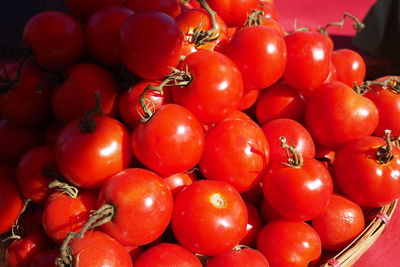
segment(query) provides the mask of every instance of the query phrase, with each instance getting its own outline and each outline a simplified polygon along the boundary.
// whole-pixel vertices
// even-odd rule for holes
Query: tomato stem
[[[264,11],[255,9],[251,11],[251,12],[247,17],[245,24],[244,23],[243,27],[256,26],[262,25],[261,24],[262,20],[264,20],[267,18],[261,17],[264,15]]]
[[[16,71],[15,78],[11,78],[8,72],[7,71],[5,64],[2,65],[5,78],[1,77],[0,80],[0,95],[3,95],[10,91],[20,80],[23,66],[27,60],[28,58],[28,56],[24,56],[18,64],[17,70]]]
[[[380,86],[382,89],[386,90],[390,90],[394,92],[399,94],[400,92],[400,78],[398,77],[390,77],[382,82],[376,81],[366,81],[361,84],[362,85],[355,84],[353,88],[357,93],[361,95],[373,89],[374,88],[370,86],[376,85]]]
[[[338,22],[332,22],[328,23],[325,27],[319,27],[318,30],[321,33],[327,35],[327,28],[331,27],[332,26],[336,26],[342,28],[344,24],[346,18],[350,18],[354,22],[353,27],[356,32],[359,32],[365,28],[365,25],[356,17],[347,12],[346,11],[343,15],[342,20]]]
[[[386,145],[379,148],[376,154],[379,162],[382,164],[386,164],[390,162],[393,158],[392,150],[393,150],[392,144],[391,141],[391,130],[385,130],[385,139]]]
[[[279,137],[279,139],[281,142],[281,147],[285,149],[286,149],[288,158],[288,163],[281,162],[284,164],[290,167],[299,167],[303,164],[303,160],[301,155],[297,152],[294,146],[292,146],[288,145],[286,138],[287,137],[281,136],[283,137]]]
[[[18,215],[17,219],[16,220],[13,224],[11,230],[11,235],[2,240],[1,241],[1,242],[5,242],[11,240],[20,240],[23,232],[23,230],[19,224],[19,220],[21,216],[25,211],[31,200],[29,199],[24,199],[24,202],[23,207]]]
[[[200,29],[201,25],[201,24],[196,27],[193,31],[193,33],[191,37],[190,36],[190,41],[194,43],[196,47],[199,46],[204,45],[205,43],[214,41],[218,39],[221,33],[217,33],[217,26],[216,15],[217,13],[212,9],[211,8],[206,1],[207,0],[197,0],[200,4],[207,12],[209,15],[211,19],[212,26],[210,30],[204,31]]]
[[[95,128],[96,130],[96,125],[94,119],[93,120],[93,115],[98,114],[102,114],[100,99],[100,93],[99,91],[95,91],[95,101],[96,99],[95,107],[91,110],[85,112],[84,117],[80,119],[78,124],[81,131],[81,132],[85,133],[89,133],[94,132]]]
[[[55,180],[50,183],[49,183],[48,187],[51,189],[56,189],[54,190],[60,191],[64,194],[65,194],[72,198],[77,198],[79,192],[77,188],[66,183],[61,182],[57,180]]]

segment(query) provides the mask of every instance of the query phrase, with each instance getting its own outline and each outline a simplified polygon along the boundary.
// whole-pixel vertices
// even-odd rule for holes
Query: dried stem
[[[303,160],[301,155],[297,152],[294,146],[292,146],[288,145],[286,138],[286,137],[283,136],[278,139],[281,141],[281,147],[285,149],[286,149],[288,156],[288,163],[283,162],[283,164],[284,164],[291,167],[299,167],[303,164]]]
[[[376,154],[378,161],[382,164],[386,164],[390,162],[393,158],[392,149],[393,151],[393,149],[391,141],[391,130],[385,130],[385,139],[386,145],[379,148]]]

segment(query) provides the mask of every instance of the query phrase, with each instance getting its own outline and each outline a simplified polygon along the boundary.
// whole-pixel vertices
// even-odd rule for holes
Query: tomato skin
[[[125,66],[134,74],[142,78],[152,80],[157,80],[162,79],[172,72],[169,67],[176,67],[179,63],[181,51],[183,47],[183,35],[173,18],[163,13],[155,11],[144,11],[135,14],[128,18],[122,25],[120,29],[120,45],[122,60]],[[142,25],[147,25],[144,29]],[[152,32],[147,30],[152,28]]]
[[[250,247],[255,247],[258,234],[262,227],[263,226],[260,215],[257,209],[254,205],[247,202],[245,202],[248,214],[248,220],[246,228],[246,233],[245,235],[240,242],[241,245],[244,245]]]
[[[175,104],[168,104],[161,107],[153,116],[150,120],[144,123],[140,123],[135,129],[132,135],[132,145],[134,154],[138,160],[151,170],[164,176],[168,176],[180,172],[184,172],[193,168],[200,160],[204,147],[204,136],[203,129],[200,123],[190,111],[183,107]]]
[[[332,62],[336,70],[337,76],[337,80],[346,84],[351,87],[353,87],[355,83],[359,85],[363,82],[365,77],[366,71],[366,66],[365,62],[361,56],[361,55],[354,51],[350,49],[339,49],[332,52]]]
[[[162,12],[174,18],[180,14],[182,10],[181,9],[180,2],[177,0],[127,0],[126,2],[126,6],[130,8],[136,12],[153,10]]]
[[[189,251],[183,247],[176,244],[168,243],[163,243],[152,247],[143,252],[135,262],[134,267],[145,267],[149,266],[170,267],[179,267],[184,266],[197,267],[201,267],[202,265],[199,259],[193,254]]]
[[[256,102],[260,94],[260,90],[249,90],[251,91],[246,90],[243,95],[239,103],[238,108],[239,111],[243,111],[248,109],[252,107]]]
[[[109,117],[96,115],[93,119],[96,126],[95,132],[85,133],[80,130],[78,120],[75,120],[66,125],[60,134],[55,147],[55,152],[56,162],[62,174],[72,183],[80,187],[92,189],[99,188],[104,181],[110,176],[126,168],[130,165],[132,157],[130,142],[130,135],[126,128],[118,121]]]
[[[274,219],[280,218],[284,219],[283,218],[275,209],[274,210],[265,198],[263,198],[260,205],[260,213],[262,217],[264,222],[268,222]]]
[[[186,248],[193,252],[208,256],[217,255],[230,250],[242,239],[246,231],[247,217],[247,212],[245,204],[240,195],[234,188],[225,182],[219,181],[200,180],[193,183],[180,193],[175,201],[171,223],[173,232],[178,241]]]
[[[312,220],[312,226],[318,233],[321,240],[322,248],[328,251],[339,251],[343,249],[359,235],[364,229],[365,224],[364,221],[364,216],[360,206],[346,198],[339,195],[334,194],[326,210],[318,217]]]
[[[299,267],[308,266],[309,263],[319,258],[321,254],[321,241],[316,231],[310,226],[304,222],[296,222],[280,219],[276,219],[266,224],[259,234],[257,242],[257,247],[260,252],[264,254],[271,266],[294,267]]]
[[[285,70],[283,74],[283,79],[291,86],[296,89],[305,96],[311,95],[312,92],[323,83],[328,75],[331,56],[331,51],[325,36],[315,31],[305,32],[296,31],[290,34],[285,37],[285,41],[287,49],[287,62]]]
[[[84,23],[88,20],[90,16],[96,12],[98,10],[105,7],[113,5],[123,5],[125,1],[123,0],[87,0],[83,1],[79,0],[65,0],[65,5],[69,13],[75,18],[80,21]]]
[[[329,82],[322,85],[317,89],[309,99],[305,113],[305,123],[307,128],[313,137],[315,142],[322,146],[332,150],[335,150],[348,141],[359,137],[371,135],[374,131],[378,123],[379,118],[377,109],[375,105],[371,100],[359,95],[348,86],[340,82]]]
[[[333,192],[333,186],[332,179],[328,171],[323,164],[316,160],[309,158],[303,158],[303,164],[297,167],[293,167],[278,163],[273,164],[266,173],[263,179],[263,188],[264,196],[273,209],[275,209],[281,216],[294,221],[306,221],[317,217],[325,210],[328,205]]]
[[[16,220],[23,207],[23,199],[17,187],[11,179],[0,179],[0,204],[1,202],[0,211],[0,234],[5,233],[10,230],[13,224]],[[0,175],[7,175],[4,172]]]
[[[252,9],[257,9],[259,6],[259,0],[233,0],[235,1],[227,0],[209,0],[207,2],[214,11],[219,14],[229,27],[234,27],[234,26],[238,27],[242,26],[245,22],[248,14]]]
[[[269,162],[269,146],[262,130],[255,122],[246,118],[238,117],[229,117],[216,125],[208,131],[205,140],[205,148],[199,166],[202,173],[207,179],[224,181],[229,183],[241,193],[249,190],[260,182]]]
[[[178,196],[181,191],[196,180],[193,174],[187,173],[179,173],[166,177],[162,178],[166,184],[171,191],[173,195],[174,199]]]
[[[380,147],[385,146],[385,142],[382,138],[368,136],[350,141],[341,147],[336,153],[336,157],[333,166],[335,177],[339,187],[346,196],[353,201],[362,206],[369,207],[379,207],[387,204],[400,197],[400,149],[394,146],[392,151],[393,159],[384,165],[380,163],[376,155],[377,151]]]
[[[100,267],[104,266],[117,267],[131,267],[132,263],[129,255],[125,248],[118,242],[103,232],[97,231],[90,231],[85,233],[84,237],[80,238],[74,239],[69,243],[69,246],[72,250],[74,257],[73,261],[76,265],[79,261],[79,267]]]
[[[88,48],[90,52],[99,62],[108,66],[117,66],[121,64],[121,58],[119,46],[119,30],[124,21],[135,12],[125,6],[113,5],[112,6],[108,6],[97,11],[89,19],[86,25],[85,31]]]
[[[234,250],[230,251],[213,257],[208,260],[206,267],[230,267],[234,266],[249,267],[269,267],[268,261],[262,253],[257,250],[249,248],[244,248],[246,249]]]
[[[338,76],[335,66],[332,62],[332,60],[330,64],[328,76],[326,78],[324,82],[331,82],[336,81],[338,80]]]
[[[244,88],[248,90],[260,90],[272,85],[280,79],[285,69],[286,61],[286,46],[283,37],[273,28],[265,26],[252,26],[239,29],[232,38],[225,52],[237,65],[243,77]]]
[[[116,115],[117,110],[119,89],[115,80],[106,70],[96,64],[86,63],[81,63],[75,65],[68,70],[68,78],[62,85],[54,89],[52,96],[52,106],[54,113],[59,121],[63,123],[66,123],[76,119],[95,107],[96,101],[95,92],[100,92],[100,103],[103,114],[106,115],[112,116]]]
[[[32,17],[26,24],[23,31],[23,40],[33,49],[37,62],[46,69],[51,70],[58,70],[66,68],[77,62],[83,50],[84,42],[84,36],[80,24],[74,19],[65,13],[58,11],[44,11]]]
[[[203,123],[209,124],[218,122],[227,117],[236,110],[243,94],[243,83],[241,73],[233,61],[226,56],[218,52],[203,50],[191,54],[184,59],[177,68],[183,71],[187,68],[193,80],[186,86],[181,87],[175,86],[171,87],[171,92],[174,103],[184,106],[188,109]]]

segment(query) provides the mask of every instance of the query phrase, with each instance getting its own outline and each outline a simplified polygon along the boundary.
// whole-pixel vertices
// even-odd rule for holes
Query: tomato
[[[371,135],[377,126],[379,117],[377,108],[372,101],[358,94],[348,86],[340,82],[329,82],[320,86],[309,99],[305,113],[305,121],[307,128],[313,137],[315,142],[322,146],[332,150],[335,150],[348,141],[359,137]]]
[[[247,15],[250,11],[259,7],[259,0],[208,0],[207,2],[214,11],[219,14],[229,27],[233,27],[234,26],[239,27],[243,25],[246,21]]]
[[[251,189],[250,190],[243,193],[241,193],[241,195],[243,199],[246,203],[249,203],[257,207],[259,206],[263,198],[263,194],[262,187],[261,183],[260,183],[256,185]]]
[[[332,60],[330,64],[328,76],[326,78],[324,82],[328,82],[337,81],[338,79],[337,71],[336,70],[335,66],[332,62]]]
[[[201,267],[202,265],[199,259],[193,254],[189,251],[183,247],[176,244],[170,243],[164,243],[153,246],[140,255],[133,266],[138,267],[146,267],[150,266],[169,267],[179,267],[184,266],[197,267]]]
[[[246,228],[246,233],[245,235],[239,243],[246,246],[251,247],[255,247],[258,234],[262,227],[262,223],[261,218],[258,212],[256,207],[252,204],[245,202],[246,206],[248,215],[248,220]]]
[[[76,198],[71,197],[64,193],[60,192],[56,192],[50,195],[46,203],[42,218],[44,228],[48,236],[55,242],[61,244],[62,242],[67,236],[69,232],[76,232],[80,231],[89,218],[91,211],[96,209],[97,199],[97,193],[81,190]]]
[[[127,169],[116,174],[107,180],[102,187],[98,202],[99,208],[105,204],[110,204],[116,209],[111,221],[106,223],[101,226],[102,230],[120,242],[124,245],[134,245],[139,246],[150,243],[158,238],[168,226],[172,214],[173,202],[172,194],[161,178],[153,172],[143,169]]]
[[[126,128],[118,121],[109,117],[97,115],[92,118],[95,128],[92,132],[87,130],[82,122],[75,120],[66,125],[60,134],[55,147],[55,155],[57,164],[61,173],[72,183],[83,188],[99,188],[104,181],[110,176],[126,168],[130,165],[132,157],[130,135]]]
[[[267,1],[263,1],[261,0],[259,4],[260,8],[257,9],[264,11],[263,12],[263,17],[268,19],[272,19],[276,21],[279,21],[279,15],[277,10],[274,4],[272,3],[267,3]]]
[[[304,126],[297,122],[293,120],[289,119],[277,119],[269,122],[265,124],[262,128],[268,142],[270,150],[270,163],[277,163],[286,162],[287,158],[287,154],[285,150],[286,149],[282,149],[280,138],[281,136],[285,136],[290,144],[295,147],[296,151],[304,157],[311,158],[315,158],[315,146],[312,138],[310,134]]]
[[[306,221],[317,217],[325,210],[329,203],[333,190],[332,179],[329,172],[322,163],[312,158],[303,157],[295,151],[294,147],[290,146],[287,149],[290,156],[287,163],[275,162],[268,170],[263,178],[263,187],[264,197],[268,202],[279,214],[288,219],[295,221]],[[281,146],[288,145],[283,140]]]
[[[175,201],[173,213],[171,221],[172,229],[175,237],[183,246],[193,252],[208,256],[217,255],[228,251],[238,244],[245,234],[247,221],[247,212],[245,204],[240,195],[233,187],[226,183],[221,181],[215,181],[201,180],[193,183],[180,193]]]
[[[48,186],[52,179],[46,175],[46,169],[51,168],[52,170],[56,170],[55,161],[55,157],[53,149],[48,146],[39,146],[33,148],[26,152],[19,162],[17,170],[16,178],[20,189],[24,197],[31,200],[36,203],[43,204],[46,200],[50,192],[50,190]],[[53,180],[56,178],[54,176]]]
[[[344,197],[334,194],[326,210],[318,217],[312,220],[312,225],[319,235],[323,249],[330,251],[339,251],[343,249],[355,239],[364,229],[364,216],[360,206]]]
[[[209,130],[205,138],[205,148],[199,166],[202,173],[207,179],[224,181],[229,183],[240,192],[244,192],[249,190],[260,182],[263,174],[268,166],[269,160],[269,146],[262,130],[255,122],[246,118],[238,117],[232,117],[224,120]]]
[[[68,11],[73,17],[82,22],[86,22],[91,15],[101,8],[113,5],[122,5],[127,1],[121,0],[83,0],[85,1],[79,0],[65,0],[64,3]]]
[[[96,99],[95,92],[99,92],[100,103],[103,114],[112,116],[116,115],[117,110],[119,89],[115,80],[106,70],[97,65],[89,63],[81,63],[75,65],[68,70],[68,78],[62,85],[54,89],[52,96],[52,105],[54,113],[60,122],[65,123],[69,122],[83,115],[88,111],[95,107]]]
[[[44,72],[38,65],[32,62],[26,62],[24,63],[17,63],[6,65],[4,70],[0,70],[0,76],[3,78],[17,79],[15,84],[11,86],[5,94],[0,94],[1,101],[0,112],[4,118],[17,125],[26,126],[33,126],[45,123],[49,121],[51,117],[50,92],[48,87],[40,88],[44,78]]]
[[[202,127],[200,123],[190,111],[183,107],[175,104],[168,104],[161,107],[153,116],[149,121],[139,124],[135,129],[132,135],[132,145],[134,154],[138,160],[151,170],[165,176],[187,171],[193,168],[199,161],[204,148],[204,136]]]
[[[231,40],[225,52],[237,65],[243,76],[244,88],[248,90],[260,90],[272,85],[280,79],[285,69],[286,61],[286,46],[283,38],[274,28],[265,26],[250,26],[238,30]]]
[[[196,180],[193,174],[191,173],[179,173],[163,178],[164,181],[168,187],[171,191],[175,199],[181,191]]]
[[[146,11],[153,10],[162,12],[167,14],[174,18],[180,14],[181,10],[180,1],[176,0],[126,0],[126,5],[130,8],[136,12],[141,11]]]
[[[58,70],[66,68],[77,62],[82,53],[84,45],[84,36],[80,24],[74,19],[63,12],[51,10],[39,13],[28,20],[23,31],[23,39],[32,49],[39,64],[46,69],[51,70]]]
[[[128,252],[131,258],[132,263],[134,264],[139,256],[143,253],[145,249],[144,248],[143,246],[125,246],[125,248]]]
[[[336,180],[342,192],[353,201],[362,206],[369,207],[379,207],[388,204],[396,199],[400,197],[400,150],[395,146],[391,146],[392,151],[388,152],[387,158],[385,158],[386,148],[385,142],[382,138],[366,136],[348,142],[344,145],[336,152],[336,157],[333,166]]]
[[[320,33],[312,31],[307,32],[301,31],[297,31],[286,36],[285,39],[287,50],[287,64],[282,78],[291,86],[296,89],[302,94],[307,96],[311,95],[313,91],[323,83],[328,75],[331,57],[331,52],[329,44],[325,36]]]
[[[30,267],[55,267],[55,262],[59,254],[59,250],[57,249],[52,249],[48,250],[45,250],[41,251],[38,253],[36,255],[32,260]]]
[[[238,105],[238,110],[246,110],[252,107],[256,102],[260,94],[260,90],[245,90],[243,95]]]
[[[299,267],[308,266],[313,261],[317,260],[321,254],[321,241],[316,231],[310,226],[304,222],[296,222],[280,219],[276,219],[266,224],[259,234],[257,242],[257,247],[260,252],[264,254],[271,266],[292,267]]]
[[[172,86],[171,91],[172,97],[174,102],[185,107],[191,111],[200,122],[208,124],[218,122],[227,117],[237,109],[240,100],[243,94],[243,84],[242,77],[239,70],[233,61],[226,56],[218,52],[203,50],[191,54],[184,59],[180,64],[178,68],[182,71],[188,70],[191,80],[189,84],[182,86]]]
[[[262,125],[270,121],[275,119],[282,118],[292,119],[300,122],[303,121],[303,118],[306,104],[304,100],[296,90],[290,86],[285,83],[277,83],[263,91],[256,103],[256,117],[258,122]]]
[[[90,52],[99,62],[108,66],[117,66],[121,64],[121,58],[119,46],[119,30],[124,21],[134,13],[132,10],[126,7],[117,5],[112,5],[99,10],[90,17],[86,25],[85,31],[88,48]]]
[[[171,70],[169,67],[176,67],[179,63],[181,51],[183,47],[183,35],[173,18],[163,13],[155,11],[144,11],[135,14],[128,18],[122,25],[120,29],[120,45],[122,60],[125,66],[134,74],[144,79],[155,80],[161,79],[170,74]],[[152,29],[150,32],[148,29]]]
[[[361,55],[354,51],[350,49],[339,49],[332,52],[332,62],[335,67],[337,75],[337,80],[346,84],[351,87],[356,84],[360,85],[364,80],[366,72],[366,65]]]
[[[248,248],[238,250],[234,250],[215,256],[211,258],[207,261],[206,267],[232,267],[236,266],[247,267],[269,267],[268,261],[263,254],[258,251],[254,249]]]
[[[23,206],[23,200],[21,195],[18,190],[17,186],[14,183],[8,176],[9,174],[7,170],[1,168],[0,177],[1,177],[0,182],[0,234],[5,233],[10,230],[22,210]]]

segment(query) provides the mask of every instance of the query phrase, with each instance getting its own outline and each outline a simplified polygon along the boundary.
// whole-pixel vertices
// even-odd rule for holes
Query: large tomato
[[[361,55],[354,51],[350,49],[339,49],[332,52],[332,62],[336,70],[337,76],[337,80],[346,84],[352,87],[356,84],[360,85],[364,80],[366,72],[366,65],[364,60]]]

